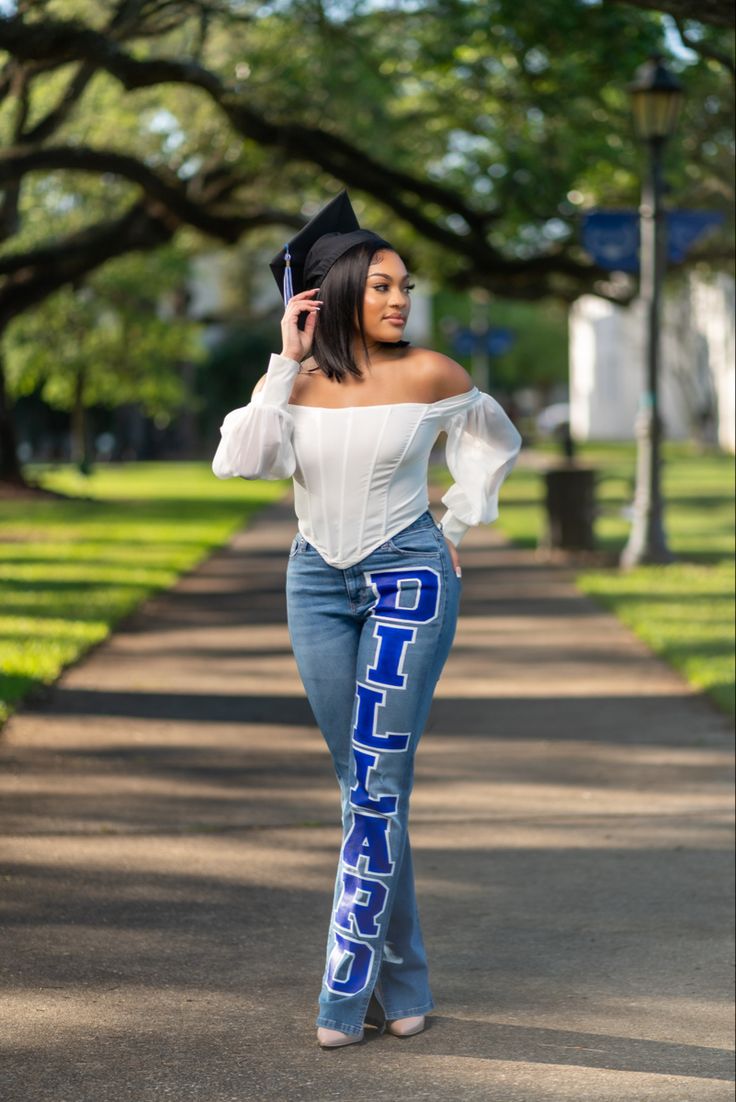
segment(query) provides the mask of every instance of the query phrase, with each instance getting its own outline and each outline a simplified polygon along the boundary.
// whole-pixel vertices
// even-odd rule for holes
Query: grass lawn
[[[283,494],[289,483],[215,479],[208,463],[140,463],[99,467],[91,478],[83,478],[72,465],[31,466],[29,476],[51,489],[92,500],[0,501],[0,723],[9,715],[14,703],[36,685],[53,682],[64,667],[108,635],[113,625],[152,592],[168,587],[230,537],[255,511]],[[576,579],[580,588],[614,611],[639,636],[732,715],[734,711],[734,479],[732,458],[718,454],[698,455],[685,444],[666,444],[663,474],[668,540],[679,561],[666,567],[581,570]],[[581,447],[579,458],[599,470],[596,537],[600,547],[617,553],[625,542],[630,523],[624,513],[632,497],[635,454],[632,444]],[[519,545],[536,547],[543,524],[543,481],[539,472],[519,464],[502,490],[499,526]],[[436,468],[433,475],[449,484],[447,473]]]
[[[621,618],[641,639],[682,673],[692,685],[709,693],[722,709],[734,715],[734,458],[716,453],[700,455],[687,444],[667,442],[664,447],[662,477],[666,505],[665,524],[669,545],[678,561],[663,567],[649,566],[621,572],[618,568],[581,570],[576,579],[577,585]],[[617,554],[626,542],[630,524],[626,515],[633,493],[635,462],[634,444],[582,445],[578,459],[598,470],[596,538],[600,548]],[[509,538],[523,546],[536,547],[544,524],[544,483],[540,472],[518,464],[501,490],[499,526]]]
[[[111,627],[152,592],[170,587],[182,573],[190,569],[224,543],[257,510],[284,493],[288,482],[252,482],[238,479],[218,480],[207,463],[141,463],[101,466],[87,479],[71,465],[30,465],[27,477],[57,492],[88,497],[93,500],[0,500],[0,723],[11,713],[13,706],[36,685],[53,682],[63,668],[109,634]]]
[[[695,688],[705,690],[727,713],[734,715],[734,457],[716,454],[699,455],[687,444],[665,444],[662,479],[668,542],[678,561],[668,566],[640,566],[635,570],[584,570],[575,577],[578,586],[616,614],[659,655],[671,662]],[[598,511],[596,539],[600,549],[617,554],[624,547],[629,531],[628,509],[634,489],[636,448],[631,444],[583,445],[579,460],[596,468]],[[539,470],[519,463],[501,492],[499,527],[520,547],[536,548],[544,525],[544,483]]]

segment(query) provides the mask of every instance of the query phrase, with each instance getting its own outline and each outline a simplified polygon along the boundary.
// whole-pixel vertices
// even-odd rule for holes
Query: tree
[[[733,4],[728,0],[625,0],[628,4],[647,10],[667,13],[677,20],[690,20],[726,29],[733,29],[736,21],[736,13]],[[621,3],[621,0],[605,0],[610,3]]]
[[[0,21],[0,45],[8,54],[0,82],[9,148],[0,160],[0,181],[6,188],[0,221],[12,246],[0,252],[0,335],[8,320],[112,259],[133,250],[152,250],[183,234],[229,243],[266,226],[300,224],[293,195],[320,202],[337,179],[365,198],[357,203],[366,223],[378,220],[411,263],[457,288],[478,286],[513,297],[573,299],[585,291],[620,296],[579,247],[576,231],[579,207],[598,202],[635,205],[638,200],[637,150],[630,138],[625,83],[644,56],[663,42],[662,18],[630,7],[591,6],[582,0],[552,0],[544,5],[508,0],[429,0],[406,7],[312,0],[274,3],[245,0],[107,0],[41,0]],[[730,162],[717,139],[714,153],[694,168],[673,162],[673,176],[693,193],[708,187],[727,208]],[[715,114],[693,102],[687,121],[696,143],[702,129],[723,131],[727,110],[721,69],[703,58],[694,65],[716,106]],[[56,186],[54,234],[49,241],[27,219],[33,189],[41,210],[48,211],[47,179]],[[11,467],[8,411],[0,389],[0,477]],[[715,260],[732,252],[720,242],[700,253]]]
[[[71,413],[72,458],[86,474],[92,469],[92,452],[87,423],[87,409],[92,406],[112,408],[134,401],[141,405],[146,414],[166,423],[190,398],[178,367],[183,361],[196,362],[202,358],[197,326],[178,315],[173,298],[179,291],[186,274],[186,258],[171,247],[162,249],[144,263],[136,254],[112,262],[92,275],[84,287],[66,287],[33,310],[22,314],[9,329],[7,345],[7,371],[10,387],[16,396],[37,392],[50,407]]]

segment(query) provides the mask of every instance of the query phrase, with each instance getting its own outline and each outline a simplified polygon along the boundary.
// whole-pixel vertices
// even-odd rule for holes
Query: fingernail
[[[457,569],[455,572],[457,577],[459,578],[462,576],[462,572],[461,569]]]

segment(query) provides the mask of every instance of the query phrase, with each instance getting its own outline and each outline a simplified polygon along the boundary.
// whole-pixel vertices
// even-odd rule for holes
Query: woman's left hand
[[[458,577],[461,577],[462,573],[458,551],[454,544],[446,537],[445,538],[449,550],[451,559],[455,572]]]

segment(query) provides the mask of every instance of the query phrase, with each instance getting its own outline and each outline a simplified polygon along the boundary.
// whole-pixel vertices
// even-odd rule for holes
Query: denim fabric
[[[360,1034],[372,993],[389,1019],[420,1015],[434,1007],[417,907],[408,826],[415,751],[427,719],[434,689],[450,650],[455,633],[461,587],[441,531],[428,510],[357,564],[341,570],[328,564],[300,532],[294,538],[289,556],[286,584],[289,634],[296,662],[312,711],[329,748],[341,795],[343,838],[336,876],[317,1024],[352,1034]]]

